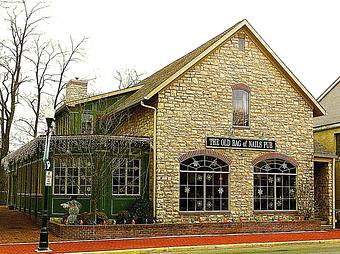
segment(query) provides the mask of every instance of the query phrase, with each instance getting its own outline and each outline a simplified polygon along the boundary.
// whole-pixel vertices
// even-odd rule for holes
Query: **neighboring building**
[[[335,180],[336,182],[335,187],[336,197],[335,206],[336,210],[340,211],[340,162],[339,158],[340,154],[340,84],[340,77],[332,83],[321,95],[318,99],[319,103],[325,108],[327,112],[325,116],[318,117],[314,119],[314,137],[330,151],[337,154],[335,166]],[[336,219],[340,219],[339,214]]]
[[[154,202],[154,214],[160,220],[167,223],[177,223],[181,218],[185,220],[198,216],[203,216],[213,221],[220,221],[224,219],[253,218],[258,215],[300,215],[310,218],[314,216],[323,220],[330,225],[334,224],[333,165],[333,154],[326,151],[323,146],[317,145],[314,152],[313,127],[313,117],[322,116],[326,113],[323,108],[270,48],[247,21],[243,20],[224,32],[140,82],[140,86],[134,90],[122,91],[108,97],[110,102],[98,119],[94,111],[96,100],[89,99],[77,101],[72,108],[66,106],[58,111],[57,116],[66,115],[57,120],[57,135],[85,134],[91,136],[101,129],[106,120],[110,118],[110,134],[115,137],[150,138],[152,151],[147,169],[148,198]],[[59,164],[54,162],[54,195],[61,176]],[[114,184],[108,193],[107,202],[112,204],[118,196]],[[112,178],[112,183],[117,183],[117,188],[126,190],[127,183],[114,180],[115,174]],[[17,164],[13,158],[21,157],[19,150],[8,161],[15,170]],[[147,154],[148,148],[142,148],[140,154]],[[78,112],[73,118],[71,112]],[[114,103],[118,95],[122,97]],[[318,202],[313,201],[317,195]],[[64,163],[62,157],[59,163]]]
[[[91,192],[93,179],[99,172],[106,174],[99,179],[105,197],[99,198],[97,208],[110,216],[122,210],[128,209],[135,201],[136,197],[148,198],[148,189],[144,187],[148,175],[147,171],[149,148],[149,137],[126,137],[112,135],[114,121],[102,120],[107,108],[123,97],[129,96],[141,87],[137,86],[99,95],[87,97],[87,81],[77,80],[72,80],[67,83],[65,104],[56,111],[55,120],[55,135],[52,137],[50,159],[53,170],[53,183],[52,190],[49,194],[49,210],[52,216],[62,216],[66,211],[59,205],[68,201],[71,196],[76,196],[83,206],[82,211],[90,211],[91,203]],[[19,210],[35,215],[39,214],[42,208],[43,192],[43,166],[42,159],[45,141],[45,137],[38,137],[6,157],[5,162],[7,169],[11,174],[8,204],[14,204]],[[124,189],[118,185],[122,182],[126,183]],[[125,175],[119,175],[122,171]]]

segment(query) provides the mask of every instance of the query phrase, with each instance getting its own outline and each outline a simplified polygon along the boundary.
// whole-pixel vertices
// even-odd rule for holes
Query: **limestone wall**
[[[303,205],[302,200],[313,200],[313,171],[312,167],[313,153],[313,111],[282,74],[253,42],[250,37],[246,35],[245,52],[240,51],[238,47],[238,37],[236,36],[226,42],[211,54],[177,80],[162,90],[158,95],[157,152],[157,216],[167,222],[178,220],[181,216],[192,216],[179,212],[179,156],[190,151],[206,149],[206,136],[233,137],[276,140],[277,152],[293,157],[298,163],[297,173],[298,177],[297,184],[306,188],[310,186],[310,193],[306,194],[297,201],[300,210]],[[230,210],[227,216],[253,216],[253,170],[252,161],[266,152],[250,150],[214,149],[231,159],[230,172]],[[231,85],[242,83],[250,87],[250,128],[232,128],[232,92]],[[226,215],[217,213],[204,213],[214,221]]]
[[[125,112],[121,113],[125,116],[116,116],[125,119],[118,124],[114,131],[114,135],[125,135],[143,137],[148,137],[153,138],[153,111],[150,109],[142,107],[139,105]],[[155,106],[155,103],[151,104]]]
[[[333,182],[333,169],[331,163],[315,163],[314,167],[315,169],[315,208],[315,216],[322,219],[328,223],[328,224],[332,224],[333,196],[332,186]]]

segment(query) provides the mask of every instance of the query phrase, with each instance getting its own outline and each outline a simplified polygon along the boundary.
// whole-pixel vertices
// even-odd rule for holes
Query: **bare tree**
[[[43,101],[42,97],[44,92],[44,89],[47,83],[52,81],[53,75],[51,72],[52,65],[54,60],[60,55],[60,52],[56,51],[54,44],[50,41],[41,41],[41,35],[34,39],[34,46],[32,46],[32,51],[31,55],[25,57],[32,64],[33,68],[32,70],[33,74],[32,82],[34,85],[35,93],[25,94],[20,97],[33,112],[33,118],[26,114],[25,116],[19,118],[18,122],[25,124],[23,125],[18,124],[17,127],[20,131],[28,136],[33,138],[38,136],[39,124],[41,121],[41,109]]]
[[[82,48],[87,39],[88,38],[84,37],[77,43],[74,42],[72,37],[70,37],[70,44],[69,48],[65,48],[60,44],[58,44],[59,54],[60,54],[57,61],[58,63],[59,69],[55,79],[54,79],[56,90],[54,97],[53,104],[53,105],[55,109],[60,103],[60,97],[63,90],[64,90],[66,86],[65,77],[66,79],[66,74],[69,69],[71,63],[81,61],[84,56],[84,49]]]
[[[29,50],[29,41],[36,32],[38,24],[47,18],[41,15],[42,10],[47,7],[42,1],[29,8],[25,0],[23,0],[7,9],[7,16],[5,20],[9,26],[9,29],[11,36],[8,40],[0,41],[0,48],[1,52],[0,59],[0,112],[1,117],[0,121],[1,143],[1,154],[0,159],[4,158],[9,153],[10,134],[15,115],[16,107],[18,103],[19,87],[28,80],[28,77],[24,75],[22,64],[25,56]]]
[[[120,70],[116,70],[114,76],[115,79],[119,82],[118,87],[120,89],[126,88],[137,85],[141,80],[141,77],[145,74],[141,73],[141,74],[136,71],[135,69],[131,69],[127,68],[128,69]]]
[[[71,36],[70,39],[71,43],[70,48],[63,48],[60,43],[54,44],[51,40],[43,41],[42,42],[41,35],[34,40],[34,45],[32,48],[32,54],[26,57],[33,67],[32,72],[32,79],[35,91],[34,93],[25,94],[21,96],[26,106],[33,112],[33,117],[30,115],[23,116],[18,119],[17,122],[16,128],[27,137],[37,137],[39,132],[39,127],[43,120],[41,113],[44,107],[52,104],[54,108],[57,107],[60,100],[60,95],[65,86],[64,80],[71,63],[79,61],[84,54],[81,45],[85,42],[85,38],[75,45]],[[55,94],[51,93],[48,93],[46,87],[50,88],[55,91]],[[58,69],[54,68],[58,65]],[[21,140],[15,139],[19,142]]]

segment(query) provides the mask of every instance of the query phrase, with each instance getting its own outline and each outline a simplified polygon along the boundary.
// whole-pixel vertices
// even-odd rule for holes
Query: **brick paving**
[[[101,240],[93,241],[71,242],[62,242],[50,243],[50,248],[54,251],[51,253],[61,253],[98,251],[121,250],[152,248],[191,246],[218,245],[248,243],[290,242],[299,241],[333,240],[340,239],[340,230],[329,230],[331,231],[308,232],[282,233],[250,234],[227,235],[209,236],[196,236],[174,237],[147,238],[131,239]],[[34,253],[38,245],[36,244],[10,244],[0,245],[0,254],[11,254],[18,253],[23,254]]]
[[[39,241],[40,229],[31,219],[30,216],[15,210],[10,210],[5,206],[0,206],[0,243],[9,243],[35,242]],[[51,234],[49,234],[50,241],[59,241],[62,239]]]

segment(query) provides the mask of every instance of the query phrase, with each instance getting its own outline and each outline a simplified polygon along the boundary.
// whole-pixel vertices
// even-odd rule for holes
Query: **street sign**
[[[45,184],[45,186],[52,186],[52,171],[46,171]]]

